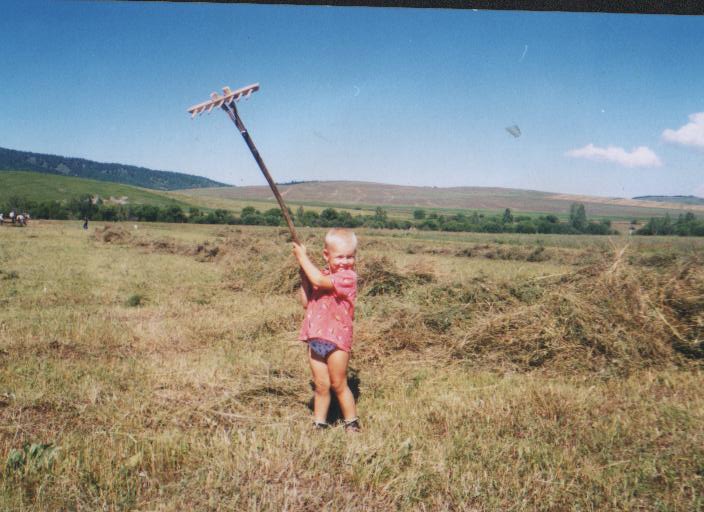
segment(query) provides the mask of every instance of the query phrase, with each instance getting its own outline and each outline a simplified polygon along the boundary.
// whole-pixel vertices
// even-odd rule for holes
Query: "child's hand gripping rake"
[[[221,107],[228,115],[242,135],[259,166],[276,198],[289,229],[292,239],[295,243],[300,244],[298,237],[286,206],[274,181],[268,171],[261,157],[239,115],[235,103],[243,97],[247,100],[253,92],[259,90],[259,84],[256,83],[232,92],[228,87],[223,87],[223,97],[214,92],[211,95],[211,100],[192,106],[188,110],[193,118],[204,112],[210,113],[214,108]]]

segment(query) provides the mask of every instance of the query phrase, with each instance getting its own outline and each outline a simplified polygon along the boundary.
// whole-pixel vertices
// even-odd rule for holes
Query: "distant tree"
[[[515,231],[518,233],[536,233],[537,230],[534,224],[529,220],[522,220],[517,223]]]
[[[304,222],[304,218],[305,212],[303,207],[299,206],[296,211],[295,218],[296,222],[303,224]]]
[[[416,209],[415,211],[414,209],[413,215],[414,219],[419,220],[425,219],[426,215],[426,213],[424,209]]]
[[[570,208],[569,223],[576,230],[581,232],[585,230],[587,226],[587,218],[585,208],[583,204],[579,203],[573,203]]]
[[[228,210],[224,209],[217,209],[212,212],[215,218],[215,223],[220,224],[231,224],[235,223],[235,218],[232,213]]]
[[[338,212],[333,208],[327,208],[323,210],[322,210],[320,214],[320,218],[323,220],[328,221],[332,221],[336,220],[338,216]]]
[[[136,213],[137,219],[149,222],[154,222],[158,220],[160,213],[160,207],[153,205],[142,205]]]
[[[672,235],[674,230],[673,228],[671,219],[668,213],[665,217],[657,218],[651,218],[643,227],[636,231],[636,234],[643,235]]]
[[[504,231],[503,225],[497,221],[493,220],[486,221],[488,222],[483,223],[481,227],[481,231],[491,233],[500,233]]]
[[[266,211],[265,211],[263,215],[265,224],[271,226],[277,226],[283,224],[283,214],[279,208],[272,208]]]
[[[550,215],[545,216],[545,220],[550,223],[554,224],[558,224],[559,223],[559,219],[556,215],[552,214],[548,214]]]
[[[421,229],[426,230],[437,230],[438,228],[438,224],[436,219],[432,218],[428,218],[423,221],[418,227]]]
[[[187,222],[187,217],[181,207],[177,205],[172,205],[164,208],[160,210],[158,220],[164,222],[174,222],[176,223]]]
[[[93,197],[89,194],[84,194],[80,196],[72,198],[68,201],[68,208],[76,217],[81,219],[85,218],[94,219],[97,215],[99,209],[98,205],[94,202]]]
[[[599,222],[589,222],[586,227],[585,230],[586,233],[600,235],[606,235],[612,232],[610,220],[603,220]]]
[[[509,224],[513,222],[513,216],[511,210],[508,208],[506,208],[503,214],[502,222],[505,224]]]
[[[260,225],[264,223],[264,221],[259,211],[253,207],[247,206],[242,209],[240,215],[240,219],[242,224],[249,225]]]
[[[304,226],[316,226],[319,224],[320,216],[317,212],[310,210],[306,210],[303,216],[303,222],[302,222]]]
[[[14,195],[12,195],[5,200],[5,205],[4,209],[8,211],[13,210],[20,212],[28,209],[27,207],[28,201],[26,198]]]
[[[382,222],[386,222],[388,217],[388,215],[387,211],[380,207],[377,207],[375,211],[374,218],[376,220]]]
[[[113,205],[105,205],[100,208],[97,216],[102,220],[112,222],[118,220],[119,211],[117,207]]]
[[[340,227],[350,227],[348,228],[356,227],[361,224],[361,217],[353,217],[351,213],[346,211],[341,211],[343,212],[338,212],[337,226]]]
[[[37,204],[30,212],[32,216],[36,218],[49,219],[65,220],[69,218],[69,211],[59,201],[50,201]]]

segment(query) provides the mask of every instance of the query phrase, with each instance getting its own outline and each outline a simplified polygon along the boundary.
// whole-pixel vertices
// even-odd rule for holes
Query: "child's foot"
[[[361,432],[361,428],[357,417],[353,418],[353,419],[344,421],[344,428],[346,432],[351,433],[357,433]]]
[[[324,430],[329,428],[330,426],[328,423],[324,422],[314,421],[313,425],[313,429],[317,431],[318,430]]]

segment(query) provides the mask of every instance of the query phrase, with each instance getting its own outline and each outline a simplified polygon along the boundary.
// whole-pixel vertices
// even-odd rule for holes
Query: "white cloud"
[[[692,146],[704,149],[704,112],[700,112],[689,115],[690,122],[676,130],[668,129],[664,130],[661,137],[666,141],[687,146]]]
[[[588,144],[582,148],[570,150],[565,153],[568,156],[576,158],[583,158],[591,160],[613,162],[626,167],[650,167],[663,165],[655,153],[644,145],[633,149],[629,152],[620,147],[609,146],[605,148],[597,147],[592,144]]]

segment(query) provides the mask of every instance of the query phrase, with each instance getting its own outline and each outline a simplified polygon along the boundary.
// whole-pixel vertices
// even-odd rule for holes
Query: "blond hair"
[[[324,241],[326,247],[332,245],[339,243],[346,244],[351,244],[356,251],[357,245],[357,238],[354,232],[347,228],[332,228],[326,233]]]

